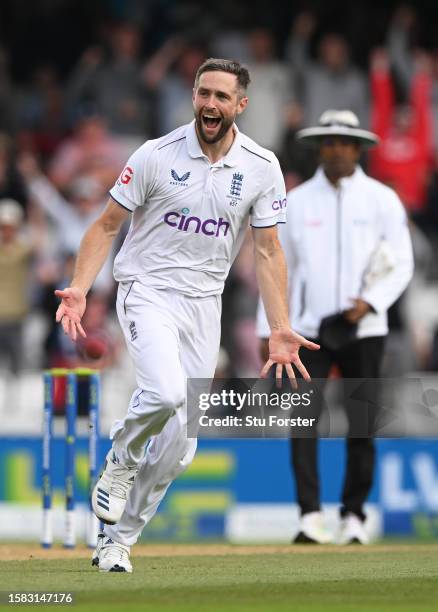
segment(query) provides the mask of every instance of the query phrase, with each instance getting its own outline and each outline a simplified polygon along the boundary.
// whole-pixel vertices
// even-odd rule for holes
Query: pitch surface
[[[117,610],[124,612],[145,610],[184,611],[286,611],[364,611],[383,612],[396,610],[411,611],[436,611],[438,598],[438,545],[401,544],[397,545],[384,544],[366,547],[258,546],[204,545],[151,545],[136,546],[133,558],[134,574],[101,574],[89,563],[90,551],[84,548],[67,551],[60,548],[44,551],[37,546],[13,545],[0,545],[0,589],[4,601],[5,593],[10,591],[73,592],[75,600],[74,610],[110,611]],[[54,606],[37,605],[35,609],[53,609]]]

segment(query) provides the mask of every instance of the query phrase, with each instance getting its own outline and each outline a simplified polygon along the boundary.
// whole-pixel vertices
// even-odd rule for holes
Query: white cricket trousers
[[[141,465],[119,524],[104,527],[105,534],[116,541],[129,546],[136,542],[144,527],[153,517],[171,482],[186,469],[193,459],[196,449],[196,438],[186,438],[186,378],[213,378],[219,350],[220,334],[221,297],[217,295],[204,298],[192,298],[170,290],[157,290],[136,282],[119,284],[117,301],[117,312],[130,354],[135,364],[137,387],[131,399],[126,417],[121,421],[116,421],[111,431],[115,453],[123,465]],[[150,440],[145,452],[145,445]]]

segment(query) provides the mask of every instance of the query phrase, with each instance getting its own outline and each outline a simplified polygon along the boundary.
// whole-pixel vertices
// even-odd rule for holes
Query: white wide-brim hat
[[[321,139],[330,136],[341,136],[351,138],[358,141],[362,145],[366,147],[371,147],[379,144],[379,137],[375,134],[367,130],[361,129],[358,118],[351,110],[327,110],[320,117],[318,126],[303,129],[297,132],[296,138],[313,145],[321,145]]]

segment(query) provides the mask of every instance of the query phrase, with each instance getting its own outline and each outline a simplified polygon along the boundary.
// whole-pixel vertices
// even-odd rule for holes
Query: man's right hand
[[[62,290],[55,290],[55,295],[62,300],[56,312],[56,322],[61,323],[65,333],[75,342],[79,334],[85,338],[86,334],[81,324],[81,320],[86,308],[86,298],[84,294],[80,289],[73,287],[69,287]]]
[[[320,345],[308,340],[288,327],[272,330],[269,342],[269,358],[262,369],[260,376],[262,378],[266,378],[272,365],[276,364],[276,378],[278,382],[282,380],[283,366],[294,388],[296,388],[296,377],[291,363],[297,368],[305,380],[310,381],[311,377],[299,357],[299,349],[303,347],[309,350],[320,350]]]

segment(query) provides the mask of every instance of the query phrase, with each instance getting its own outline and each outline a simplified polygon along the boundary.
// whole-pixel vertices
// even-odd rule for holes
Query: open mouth
[[[204,114],[206,115],[202,115],[202,121],[204,126],[210,129],[214,129],[215,128],[219,125],[221,121],[221,117],[216,117],[212,115]]]

